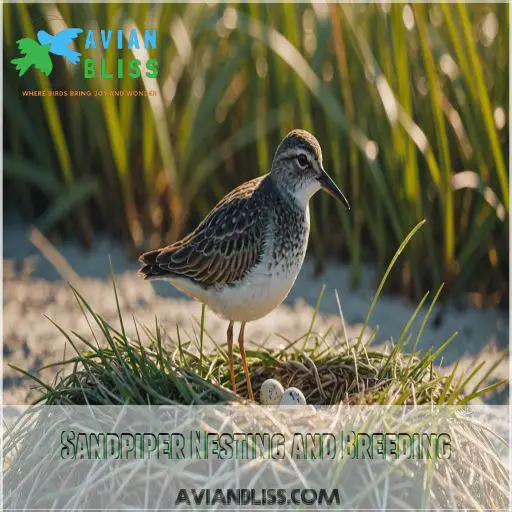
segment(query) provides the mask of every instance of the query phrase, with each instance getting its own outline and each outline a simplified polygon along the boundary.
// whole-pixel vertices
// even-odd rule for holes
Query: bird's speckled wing
[[[231,284],[242,278],[253,266],[259,262],[263,253],[270,214],[270,195],[261,193],[260,187],[266,183],[262,178],[257,178],[241,185],[225,196],[193,232],[183,239],[159,251],[152,251],[141,256],[140,261],[146,265],[140,271],[146,278],[171,276],[188,278],[206,288],[215,285]]]

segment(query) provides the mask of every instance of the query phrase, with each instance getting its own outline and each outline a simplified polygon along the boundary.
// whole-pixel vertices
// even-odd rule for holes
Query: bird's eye
[[[307,157],[303,154],[300,154],[298,157],[298,162],[300,166],[304,168],[305,167],[308,165],[308,161]]]

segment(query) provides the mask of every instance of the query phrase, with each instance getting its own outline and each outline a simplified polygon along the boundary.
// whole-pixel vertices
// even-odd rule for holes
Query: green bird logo
[[[20,77],[24,75],[29,68],[33,65],[37,69],[44,73],[47,77],[51,73],[53,66],[52,61],[49,55],[51,44],[42,45],[30,38],[23,38],[17,41],[18,48],[23,57],[12,59],[11,63],[15,65]]]

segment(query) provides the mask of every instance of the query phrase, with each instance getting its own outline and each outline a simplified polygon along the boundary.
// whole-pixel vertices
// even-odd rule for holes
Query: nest
[[[214,353],[194,354],[186,344],[168,351],[159,343],[146,346],[127,341],[114,334],[111,347],[97,348],[62,363],[64,368],[54,384],[44,384],[39,402],[50,404],[167,404],[218,404],[247,401],[248,395],[240,355],[235,351],[236,394],[230,389],[229,364],[224,346]],[[342,403],[346,405],[396,404],[465,403],[472,397],[452,383],[453,375],[440,375],[434,370],[432,356],[419,357],[404,354],[399,351],[368,351],[364,345],[356,341],[342,350],[321,352],[317,349],[280,352],[267,349],[248,351],[251,382],[257,401],[262,383],[269,378],[277,379],[285,388],[297,387],[305,394],[308,405],[332,405]]]

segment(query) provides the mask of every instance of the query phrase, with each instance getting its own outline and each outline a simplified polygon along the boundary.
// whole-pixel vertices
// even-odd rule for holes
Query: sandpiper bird
[[[143,265],[139,272],[147,279],[166,279],[179,290],[209,306],[214,312],[229,321],[227,333],[231,386],[236,392],[233,356],[233,323],[239,321],[241,325],[238,342],[249,395],[254,400],[244,347],[244,331],[246,323],[263,317],[280,305],[287,296],[302,266],[307,247],[310,225],[308,200],[321,188],[342,202],[350,209],[348,201],[323,168],[321,147],[315,137],[305,130],[293,130],[283,140],[275,153],[270,173],[240,185],[222,199],[192,233],[171,245],[145,253],[138,259]]]

